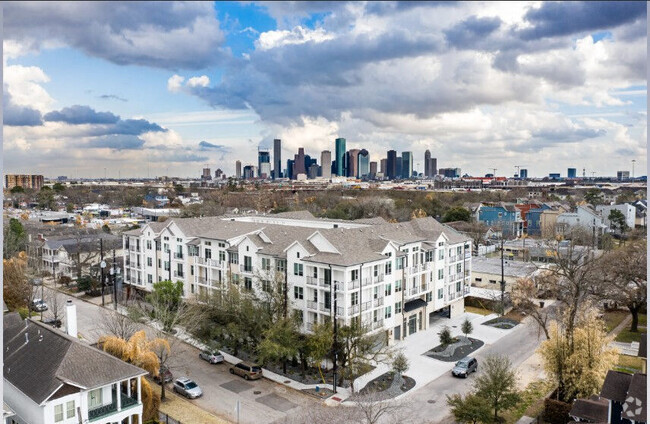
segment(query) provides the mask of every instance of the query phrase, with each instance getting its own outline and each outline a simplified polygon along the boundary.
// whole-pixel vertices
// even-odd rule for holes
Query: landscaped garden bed
[[[520,323],[513,319],[505,317],[497,317],[481,324],[501,329],[511,329]]]
[[[458,337],[453,343],[445,345],[443,344],[439,345],[425,353],[426,356],[446,362],[455,362],[467,356],[484,345],[483,341],[469,337]]]
[[[300,390],[303,392],[309,395],[316,397],[320,399],[326,399],[330,397],[334,394],[333,390],[329,388],[319,386],[318,392],[315,388],[306,389]]]
[[[393,371],[389,371],[372,380],[362,389],[351,397],[350,400],[361,400],[365,397],[372,395],[373,399],[381,400],[393,398],[402,394],[408,391],[414,387],[416,383],[413,378],[403,375],[401,383],[394,381],[398,374]]]

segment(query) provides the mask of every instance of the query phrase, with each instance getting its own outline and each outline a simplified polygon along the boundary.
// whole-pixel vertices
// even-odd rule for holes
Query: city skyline
[[[330,150],[333,163],[336,159],[335,138],[346,138],[346,151],[364,148],[379,166],[389,150],[413,152],[412,169],[424,173],[426,149],[442,168],[456,167],[472,175],[485,175],[497,167],[497,175],[513,176],[518,165],[534,177],[576,168],[578,174],[613,176],[620,170],[630,170],[635,159],[635,176],[646,175],[646,3],[463,3],[457,4],[366,3],[230,3],[103,3],[35,4],[9,2],[4,5],[4,164],[6,173],[100,177],[197,176],[206,165],[234,176],[236,159],[244,165],[258,164],[257,147],[274,150],[274,139],[282,139],[283,168],[302,146],[308,156],[319,159],[322,151]],[[582,19],[567,21],[556,17],[579,15]]]

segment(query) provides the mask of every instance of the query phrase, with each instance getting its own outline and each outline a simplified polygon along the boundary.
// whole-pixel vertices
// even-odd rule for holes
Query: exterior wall
[[[556,227],[557,219],[560,214],[560,211],[546,210],[540,215],[540,230],[542,238],[550,238],[555,236],[556,230],[555,232]]]
[[[493,207],[481,206],[478,212],[479,216],[479,220],[489,226],[497,226],[504,225],[503,232],[505,235],[517,237],[521,236],[523,229],[523,221],[521,217],[521,213],[517,210],[513,211],[508,211],[507,209],[500,207]]]
[[[611,229],[611,223],[608,217],[612,210],[617,210],[621,212],[625,217],[628,228],[633,229],[636,223],[636,208],[629,204],[620,204],[618,205],[600,205],[596,207],[596,210],[600,212],[603,218],[604,223]]]
[[[501,274],[485,273],[477,272],[473,271],[472,274],[472,280],[471,282],[472,286],[480,288],[500,290]],[[506,283],[506,291],[510,291],[512,286],[520,277],[505,274],[504,279]]]
[[[4,378],[3,391],[3,399],[12,409],[16,413],[16,417],[11,417],[17,422],[24,424],[45,424],[45,409],[32,401],[29,397],[24,394],[5,379]]]
[[[460,315],[464,313],[464,297],[450,304],[450,318],[453,318]]]

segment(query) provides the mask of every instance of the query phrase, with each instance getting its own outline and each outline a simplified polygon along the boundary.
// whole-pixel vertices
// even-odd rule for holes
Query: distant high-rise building
[[[436,177],[434,176],[438,174],[437,167],[437,158],[431,158],[430,161],[430,176],[431,178]]]
[[[314,179],[318,177],[319,169],[320,168],[316,163],[312,163],[309,167],[308,170],[307,175],[309,179]]]
[[[395,150],[390,150],[387,152],[386,167],[384,173],[387,178],[391,180],[396,178],[397,174],[397,155]]]
[[[282,178],[282,172],[281,149],[281,139],[274,139],[274,146],[273,150],[274,158],[273,156],[274,166],[273,175],[273,179]]]
[[[430,150],[426,149],[424,156],[424,166],[425,164],[424,177],[428,178],[432,176],[431,169],[431,154]]]
[[[23,188],[40,190],[43,187],[44,179],[43,175],[25,174],[5,174],[5,188],[9,190],[17,186],[23,187]]]
[[[295,179],[298,174],[306,174],[305,163],[305,159],[304,148],[299,148],[298,153],[294,157],[294,163],[293,167],[292,178]]]
[[[528,174],[527,169],[523,169],[522,167],[519,172],[519,178],[524,179],[528,178]]]
[[[377,170],[377,163],[376,161],[372,161],[369,165],[369,177],[370,179],[374,179],[376,178]]]
[[[626,180],[630,178],[630,171],[617,171],[617,179],[620,180]]]
[[[317,164],[317,160],[315,158],[311,158],[311,156],[309,155],[305,155],[305,169],[308,171],[311,165],[316,164]]]
[[[236,163],[236,177],[237,179],[241,179],[242,175],[242,168],[241,161],[237,160]]]
[[[396,171],[395,178],[397,179],[401,179],[402,177],[403,163],[402,156],[397,156],[396,159]]]
[[[267,179],[271,178],[272,173],[271,168],[271,163],[269,162],[265,162],[261,163],[260,168],[258,172],[260,178]]]
[[[347,152],[347,165],[348,167],[347,172],[347,176],[356,178],[358,175],[358,156],[361,150],[357,149],[352,149]]]
[[[459,168],[440,168],[438,171],[440,175],[443,175],[444,177],[451,178],[456,178],[460,177],[461,173],[461,169]]]
[[[385,176],[386,175],[387,167],[387,160],[388,159],[384,158],[380,160],[380,167],[379,172],[383,175]]]
[[[285,178],[294,179],[295,179],[294,174],[294,165],[295,161],[292,159],[288,159],[287,162],[287,168]]]
[[[567,173],[567,178],[572,179],[576,178],[577,176],[577,172],[576,168],[568,168]]]
[[[270,178],[270,152],[267,150],[258,150],[258,169],[259,177],[266,178]],[[263,164],[268,164],[268,167],[264,167],[263,171]],[[262,176],[262,172],[266,172],[266,176]]]
[[[413,169],[413,157],[412,152],[402,152],[402,170],[401,174],[402,178],[406,178],[407,179],[412,177]]]
[[[322,177],[326,179],[331,179],[332,171],[331,173],[332,164],[331,151],[327,150],[321,152],[321,159]]]
[[[366,149],[362,149],[358,155],[357,178],[368,178],[370,173],[370,166],[369,153]]]
[[[253,165],[246,165],[243,171],[243,175],[244,179],[252,179],[256,178],[257,174],[257,167]]]
[[[346,138],[337,138],[335,141],[335,172],[337,176],[346,176],[347,174],[346,149]]]
[[[211,169],[209,168],[203,168],[202,173],[201,179],[204,180],[211,180],[212,178],[211,173]]]
[[[223,172],[219,167],[215,172],[215,179],[221,179],[223,174]]]

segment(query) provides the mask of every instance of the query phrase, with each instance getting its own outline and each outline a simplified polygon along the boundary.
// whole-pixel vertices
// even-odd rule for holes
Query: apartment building
[[[20,186],[26,189],[31,189],[40,190],[43,186],[44,180],[43,175],[25,174],[5,174],[5,183],[4,185],[6,189],[10,190],[16,186]]]
[[[245,216],[172,219],[162,223],[149,223],[142,228],[124,233],[125,282],[132,290],[151,292],[154,281],[168,280],[183,281],[185,298],[229,288],[232,283],[261,297],[276,284],[284,284],[290,307],[301,319],[303,331],[308,332],[314,324],[336,318],[340,324],[348,324],[356,318],[373,331],[384,331],[388,340],[400,340],[411,334],[428,328],[430,321],[440,314],[454,316],[463,312],[465,295],[469,293],[471,261],[471,242],[469,238],[429,217],[402,223],[388,223],[380,218],[344,221],[318,219],[306,211],[265,216]]]

